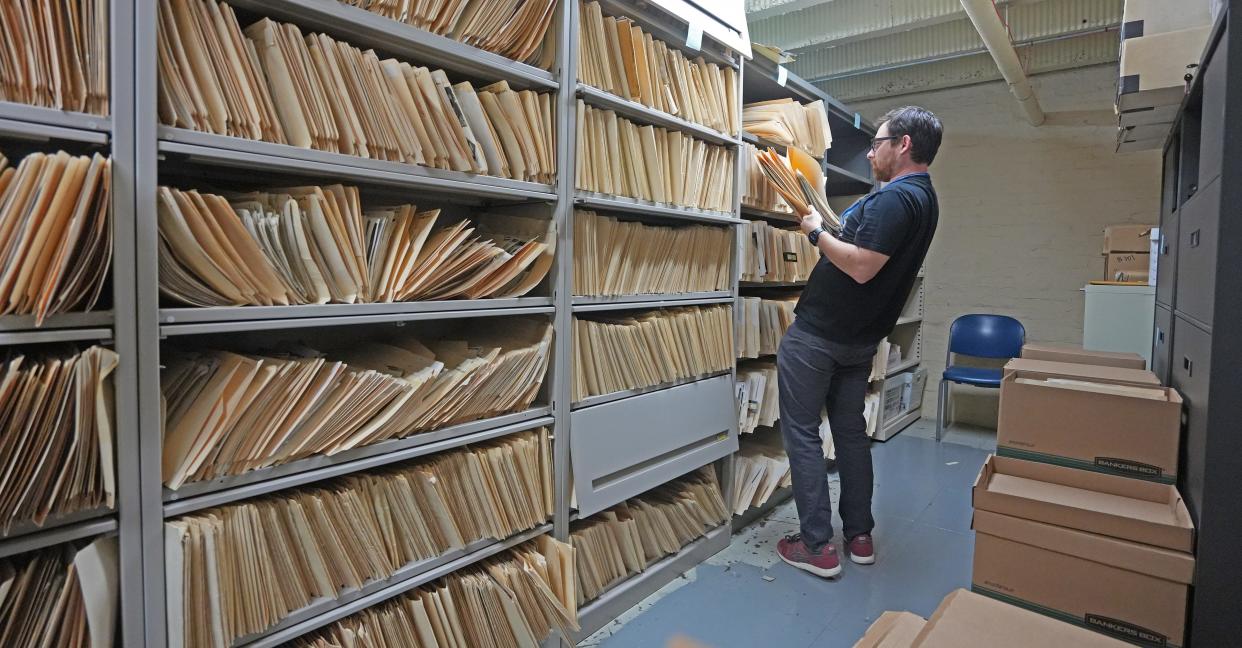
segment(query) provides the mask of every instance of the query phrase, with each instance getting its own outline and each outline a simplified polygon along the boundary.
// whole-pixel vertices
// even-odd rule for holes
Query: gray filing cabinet
[[[1242,245],[1242,73],[1242,0],[1233,0],[1218,20],[1179,111],[1164,150],[1164,196],[1159,214],[1162,230],[1152,345],[1152,367],[1161,379],[1178,390],[1185,401],[1178,486],[1197,524],[1196,568],[1188,646],[1236,646],[1242,633],[1242,617],[1235,613],[1242,596],[1242,496],[1242,371],[1242,272],[1230,252]]]

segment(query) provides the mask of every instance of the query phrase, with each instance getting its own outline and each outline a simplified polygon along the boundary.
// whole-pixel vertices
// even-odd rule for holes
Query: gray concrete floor
[[[797,532],[797,514],[792,500],[774,510],[772,514],[735,535],[729,548],[662,589],[580,645],[607,648],[659,648],[679,634],[713,648],[768,646],[787,648],[851,647],[884,610],[908,610],[927,617],[951,589],[969,586],[974,537],[971,529],[971,485],[988,453],[996,449],[993,431],[951,427],[943,443],[934,442],[934,422],[919,421],[888,442],[873,444],[876,479],[873,507],[878,564],[863,567],[845,561],[844,575],[832,581],[821,579],[783,564],[775,554],[775,543],[784,535]],[[836,473],[830,474],[834,499],[840,494]],[[839,543],[840,519],[835,517]]]

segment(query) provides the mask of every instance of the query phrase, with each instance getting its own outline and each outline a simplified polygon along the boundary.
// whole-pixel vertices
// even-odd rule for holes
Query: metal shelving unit
[[[921,365],[925,299],[925,269],[920,269],[909,297],[897,322],[897,327],[889,338],[903,346],[903,352],[908,356],[902,362],[886,371],[884,379],[873,384],[873,389],[883,391],[890,380],[906,380],[903,374],[917,371]],[[902,411],[892,418],[887,418],[881,402],[880,417],[874,439],[878,441],[886,441],[919,419],[921,415],[921,407]]]
[[[775,509],[791,499],[793,495],[792,487],[783,487],[777,489],[763,505],[756,507],[752,506],[742,513],[733,516],[732,527],[734,533],[738,532],[757,521],[763,519]]]
[[[583,83],[579,83],[576,88],[577,96],[590,106],[615,111],[618,115],[640,123],[683,132],[710,143],[732,147],[736,147],[738,143],[737,137],[725,134],[710,128],[646,106]]]
[[[694,221],[726,225],[738,225],[743,221],[733,213],[678,207],[622,196],[612,196],[579,190],[574,192],[574,205],[583,208],[660,217],[671,220]]]
[[[663,294],[627,295],[612,297],[583,297],[577,296],[573,298],[573,312],[594,312],[639,309],[664,308],[697,305],[722,304],[732,303],[734,298],[731,291],[710,291],[706,292]]]

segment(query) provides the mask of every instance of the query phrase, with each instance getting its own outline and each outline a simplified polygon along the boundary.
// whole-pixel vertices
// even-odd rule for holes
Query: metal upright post
[[[119,549],[119,600],[121,639],[124,646],[145,646],[143,627],[145,608],[143,595],[142,497],[140,476],[139,407],[136,387],[139,358],[136,319],[135,208],[135,59],[134,42],[135,18],[134,3],[113,1],[110,5],[110,102],[111,124],[113,253],[111,271],[113,290],[113,339],[119,362],[114,375],[118,531]]]
[[[162,440],[160,413],[160,353],[156,194],[158,181],[157,126],[157,0],[138,0],[131,43],[135,54],[133,87],[135,180],[134,185],[134,226],[136,303],[135,316],[138,344],[137,398],[139,409],[137,432],[139,436],[138,477],[141,489],[141,537],[145,643],[151,647],[167,645],[165,593],[161,464]]]
[[[733,215],[741,219],[741,206],[742,184],[745,180],[742,171],[742,157],[744,153],[740,121],[744,66],[744,59],[739,52],[738,57],[736,103],[740,123],[734,125],[738,131],[734,135],[734,159],[735,179],[733,189]],[[732,257],[730,262],[731,292],[733,298],[734,332],[736,341],[737,314],[739,310],[739,283],[741,271],[740,263],[741,247],[745,243],[742,237],[745,230],[742,224],[732,225],[735,244],[732,250]],[[723,459],[721,478],[721,491],[727,504],[732,506],[735,477],[736,453]],[[737,378],[737,350],[735,345],[734,352],[734,360],[731,372],[731,380],[736,386]],[[735,426],[732,434],[740,438],[740,429]],[[734,421],[739,420],[740,410],[734,416]]]

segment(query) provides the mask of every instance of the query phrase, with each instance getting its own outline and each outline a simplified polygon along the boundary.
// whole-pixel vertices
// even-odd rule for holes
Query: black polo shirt
[[[839,239],[891,257],[874,278],[861,285],[821,255],[796,308],[797,317],[825,339],[842,344],[876,344],[892,332],[922,264],[938,223],[938,200],[929,175],[924,172],[901,176],[883,188],[861,199],[848,214]]]

